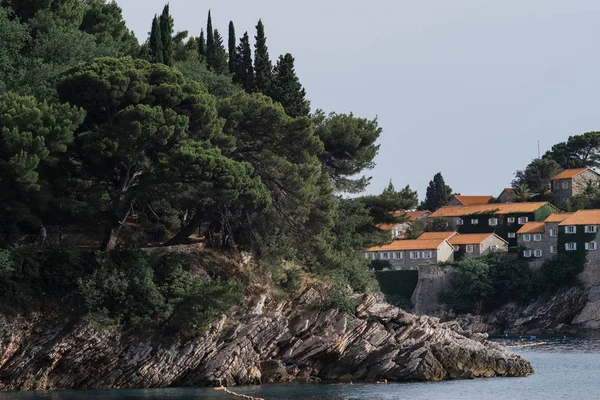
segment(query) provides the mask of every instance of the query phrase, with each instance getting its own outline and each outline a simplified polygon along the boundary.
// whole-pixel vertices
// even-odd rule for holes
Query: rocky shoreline
[[[255,298],[250,307],[240,309],[230,318],[224,318],[204,336],[185,341],[175,337],[144,337],[98,328],[84,320],[73,321],[39,313],[15,318],[0,317],[0,390],[28,390],[179,387],[246,384],[292,381],[373,381],[383,379],[390,381],[418,381],[500,376],[526,376],[534,371],[525,359],[486,339],[487,335],[466,331],[456,322],[441,322],[438,318],[413,315],[383,302],[379,297],[368,295],[357,297],[356,314],[352,316],[322,306],[323,293],[310,288],[295,300],[265,305],[266,295]],[[290,365],[298,366],[291,371]]]

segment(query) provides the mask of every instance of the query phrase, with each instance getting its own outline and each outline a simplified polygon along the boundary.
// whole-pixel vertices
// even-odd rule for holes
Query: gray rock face
[[[84,321],[59,320],[38,314],[10,319],[0,316],[0,390],[88,389],[95,388],[148,388],[170,386],[203,386],[221,382],[225,385],[288,381],[349,380],[434,380],[497,376],[524,376],[534,371],[526,360],[487,340],[486,336],[465,331],[455,322],[441,323],[437,318],[413,315],[382,302],[373,296],[367,295],[357,299],[356,315],[351,317],[334,309],[321,309],[320,293],[311,288],[294,302],[266,305],[263,297],[245,311],[215,325],[210,333],[190,341],[164,337],[160,339],[125,335],[118,331],[101,330]]]

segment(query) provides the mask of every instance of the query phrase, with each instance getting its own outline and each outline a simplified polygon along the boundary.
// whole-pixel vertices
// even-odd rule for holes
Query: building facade
[[[575,196],[583,194],[589,186],[595,187],[599,187],[600,183],[600,174],[589,168],[568,169],[554,177],[551,182],[551,189],[554,196],[563,201]]]
[[[418,239],[414,240],[396,240],[387,245],[374,247],[367,249],[364,253],[365,258],[369,260],[388,260],[394,270],[418,269],[421,265],[428,265],[446,261],[453,261],[454,249],[446,239]]]
[[[485,233],[481,234],[459,234],[454,236],[449,239],[450,244],[454,247],[454,259],[459,260],[486,255],[492,252],[508,252],[508,242],[497,235],[493,233]]]

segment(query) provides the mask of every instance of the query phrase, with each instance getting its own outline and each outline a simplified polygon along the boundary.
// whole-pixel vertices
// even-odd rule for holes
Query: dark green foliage
[[[452,189],[446,184],[442,175],[439,171],[434,177],[432,181],[430,181],[426,191],[426,196],[423,202],[419,206],[419,210],[427,210],[433,212],[447,204],[452,199],[453,195]]]
[[[235,62],[234,81],[242,86],[247,93],[251,93],[255,89],[254,68],[252,62],[251,48],[250,47],[248,32],[245,32],[241,39],[239,44],[236,49]]]
[[[392,265],[390,261],[386,260],[385,260],[375,259],[377,260],[372,260],[369,265],[369,267],[375,271],[381,271],[385,269],[392,269]]]
[[[232,20],[229,24],[228,39],[228,56],[229,72],[233,74],[236,70],[236,38],[234,25]]]
[[[162,35],[159,18],[155,15],[152,23],[152,27],[149,40],[149,44],[151,57],[151,62],[158,63],[164,63],[164,56]]]
[[[470,258],[453,264],[455,269],[455,273],[452,284],[452,288],[445,296],[444,302],[456,312],[462,313],[469,312],[478,313],[487,312],[510,302],[524,303],[540,295],[542,287],[539,272],[535,272],[530,269],[526,261],[516,259],[505,253],[492,253],[486,256]]]
[[[381,291],[385,296],[386,301],[402,308],[408,308],[412,307],[411,297],[418,283],[418,271],[414,270],[407,270],[405,271],[387,271],[375,272],[375,276],[377,279]]]
[[[310,103],[306,98],[306,93],[295,73],[294,66],[294,58],[288,53],[283,56],[280,56],[275,68],[269,92],[270,97],[274,100],[282,104],[288,115],[293,117],[304,116],[308,116],[310,112]]]
[[[206,60],[207,52],[207,46],[204,34],[204,30],[202,28],[198,42],[198,51],[201,62],[202,61]]]
[[[379,145],[375,144],[383,130],[378,126],[377,119],[372,120],[358,118],[353,115],[330,113],[327,117],[321,110],[317,110],[313,119],[316,126],[315,132],[324,144],[325,150],[320,158],[325,169],[334,183],[336,190],[345,192],[358,193],[364,190],[368,184],[370,178],[363,176],[358,179],[354,177],[367,169],[371,169],[375,166],[373,161],[379,149]]]
[[[161,15],[159,19],[160,35],[162,43],[162,53],[163,51],[162,61],[165,65],[169,66],[173,66],[174,61],[173,56],[173,42],[172,38],[173,32],[173,19],[169,13],[169,4],[166,4]]]
[[[512,183],[512,188],[520,188],[524,185],[535,194],[541,195],[550,189],[551,179],[562,171],[561,166],[554,160],[546,158],[533,160],[524,170],[518,170],[515,174],[515,178]],[[524,201],[523,197],[520,193],[519,200]]]
[[[552,147],[552,149],[544,154],[543,158],[553,160],[559,164],[563,169],[568,169],[588,167],[600,167],[600,132],[588,132],[580,135],[570,136],[567,142],[558,143]]]
[[[256,27],[255,45],[254,66],[256,89],[260,92],[267,94],[270,93],[270,88],[273,77],[273,69],[268,50],[264,28],[265,27],[260,19]]]
[[[10,88],[15,88],[17,84],[25,73],[22,69],[24,60],[23,53],[28,43],[31,39],[28,31],[27,26],[9,18],[8,10],[5,8],[0,8],[0,93]]]
[[[210,70],[218,74],[225,74],[228,70],[228,63],[227,52],[224,46],[222,37],[219,32],[215,28],[213,35],[213,39],[214,43],[212,49],[213,50],[208,51],[207,58],[207,63]]]

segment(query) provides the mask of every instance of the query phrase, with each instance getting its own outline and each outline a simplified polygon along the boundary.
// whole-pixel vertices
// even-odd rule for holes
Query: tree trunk
[[[131,205],[129,204],[126,210],[115,214],[115,218],[112,222],[110,227],[108,228],[102,243],[101,248],[102,251],[111,251],[116,247],[118,236],[123,225],[126,221],[130,213],[131,209]]]
[[[164,246],[168,246],[179,245],[183,244],[192,234],[198,230],[203,221],[203,214],[200,209],[197,209],[193,217],[189,221],[186,226],[181,229],[176,235],[164,244]]]

